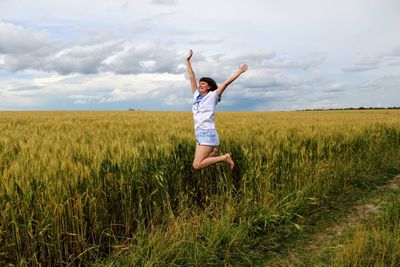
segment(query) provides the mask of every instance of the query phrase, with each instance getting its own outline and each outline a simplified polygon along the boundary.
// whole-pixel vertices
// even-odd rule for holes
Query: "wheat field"
[[[269,252],[279,250],[280,246],[311,222],[308,218],[333,201],[356,190],[382,183],[389,179],[375,174],[391,169],[400,157],[400,110],[355,110],[351,111],[290,112],[221,112],[216,114],[216,124],[221,142],[221,153],[231,151],[238,167],[233,172],[222,163],[197,172],[192,170],[195,143],[192,114],[188,112],[105,111],[54,111],[0,112],[0,260],[0,264],[56,266],[73,265],[130,266],[158,266],[257,265]]]

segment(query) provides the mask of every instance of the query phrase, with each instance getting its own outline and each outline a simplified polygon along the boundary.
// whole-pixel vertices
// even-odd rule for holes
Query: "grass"
[[[392,189],[388,189],[386,185],[396,174],[400,173],[400,160],[398,157],[396,162],[391,169],[390,167],[387,171],[370,174],[377,180],[368,187],[357,188],[347,194],[343,194],[336,197],[332,197],[330,203],[309,216],[303,218],[302,228],[300,234],[282,244],[281,249],[269,257],[265,266],[377,266],[353,262],[349,264],[332,257],[340,250],[346,251],[348,261],[357,255],[353,253],[348,253],[347,247],[344,243],[350,244],[359,242],[358,238],[351,235],[355,228],[359,227],[365,222],[375,220],[380,217],[388,205],[395,205],[396,201],[392,201],[394,195],[398,195],[398,191]],[[389,225],[394,222],[399,223],[399,219],[386,221],[379,219],[382,226]],[[373,259],[375,255],[367,251],[364,251],[364,256]],[[392,233],[393,239],[400,240],[397,233]],[[373,249],[380,249],[374,245]],[[379,209],[379,215],[375,214]],[[396,213],[397,208],[393,210]]]
[[[374,190],[375,194],[379,193],[380,207],[378,215],[373,213],[357,221],[353,224],[348,226],[342,235],[332,239],[313,253],[304,254],[302,261],[298,266],[393,266],[400,266],[400,260],[400,190]]]
[[[347,196],[384,182],[386,178],[373,174],[386,172],[395,162],[400,150],[400,112],[395,110],[374,111],[291,112],[275,113],[218,113],[216,122],[224,151],[231,151],[237,162],[237,170],[232,173],[225,165],[216,165],[197,173],[191,169],[195,143],[190,113],[166,112],[0,112],[0,190],[0,264],[31,265],[66,265],[147,266],[262,265],[268,255],[285,247],[287,243],[301,235],[301,229],[312,223],[304,218],[320,220],[327,207],[336,205],[342,196]]]

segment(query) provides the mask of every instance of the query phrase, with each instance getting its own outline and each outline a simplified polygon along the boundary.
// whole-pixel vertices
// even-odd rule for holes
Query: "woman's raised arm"
[[[243,73],[246,71],[247,71],[248,67],[246,64],[242,64],[244,65],[240,65],[237,71],[233,74],[228,79],[218,86],[217,91],[217,93],[219,96],[222,95],[222,94],[228,85],[230,84],[235,80]]]
[[[186,63],[187,69],[191,83],[192,91],[193,94],[194,92],[197,87],[197,83],[194,72],[193,71],[191,65],[190,60],[193,54],[193,52],[190,48],[190,51],[187,57],[186,58]]]

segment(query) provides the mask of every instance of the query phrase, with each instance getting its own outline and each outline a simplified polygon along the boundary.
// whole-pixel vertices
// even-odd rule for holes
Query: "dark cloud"
[[[364,72],[366,71],[378,69],[383,65],[391,66],[400,64],[400,46],[395,46],[391,51],[383,53],[379,55],[371,56],[362,56],[358,58],[357,62],[350,66],[340,69],[344,72]]]
[[[48,58],[48,67],[47,71],[51,71],[52,69],[57,70],[58,73],[63,74],[75,73],[90,74],[98,73],[104,61],[111,55],[123,49],[121,45],[117,43],[105,43],[105,44],[86,46],[77,46],[62,51],[57,54],[52,56]]]
[[[2,59],[1,69],[13,72],[28,70],[34,70],[48,72],[56,72],[60,74],[68,74],[73,73],[90,74],[99,73],[104,71],[119,74],[152,73],[161,73],[165,72],[174,73],[182,73],[183,69],[178,69],[178,65],[183,62],[183,55],[181,59],[177,54],[176,49],[167,47],[152,43],[148,43],[132,45],[125,47],[121,41],[110,41],[104,40],[98,43],[90,42],[86,39],[74,42],[68,41],[55,41],[51,42],[40,33],[31,32],[13,24],[0,23],[0,55]]]
[[[46,45],[47,41],[47,35],[45,32],[35,31],[29,31],[19,26],[9,23],[0,22],[0,54],[15,54],[28,53],[33,52],[41,48]]]
[[[325,91],[325,92],[333,94],[337,94],[342,92],[346,89],[342,88],[330,88],[326,90]]]
[[[359,91],[366,91],[375,92],[380,91],[382,92],[389,89],[398,89],[399,92],[400,90],[400,76],[396,75],[386,75],[379,77],[379,78],[364,82],[361,83],[353,88]]]
[[[345,72],[360,72],[377,69],[379,68],[379,66],[383,60],[384,59],[380,57],[370,58],[366,57],[362,57],[356,63],[351,66],[342,68],[342,71]]]
[[[166,72],[171,73],[183,73],[177,66],[183,62],[183,57],[179,57],[175,49],[166,47],[151,43],[146,43],[139,45],[130,47],[123,52],[117,54],[108,63],[103,65],[101,69],[104,71],[108,71],[120,74],[152,73],[162,73]]]
[[[376,65],[356,65],[348,67],[347,67],[340,69],[344,72],[362,72],[376,69],[379,67]]]
[[[34,70],[48,72],[56,72],[60,74],[80,73],[85,74],[89,74],[98,73],[103,61],[114,53],[123,49],[119,43],[106,43],[94,45],[78,45],[70,46],[67,44],[60,44],[52,43],[30,53],[8,54],[4,56],[4,67],[6,70],[13,71]]]

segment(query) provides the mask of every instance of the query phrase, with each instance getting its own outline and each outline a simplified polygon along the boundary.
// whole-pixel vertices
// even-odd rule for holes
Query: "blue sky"
[[[400,0],[304,0],[300,1],[286,0],[211,1],[173,0],[114,1],[76,0],[61,2],[46,0],[7,0],[0,2],[0,104],[0,110],[125,110],[129,108],[148,110],[191,110],[191,90],[184,62],[189,49],[194,49],[192,64],[197,78],[208,75],[220,83],[228,78],[240,64],[246,63],[250,68],[225,91],[218,109],[228,111],[261,111],[370,106],[400,106],[400,33],[398,35]]]

